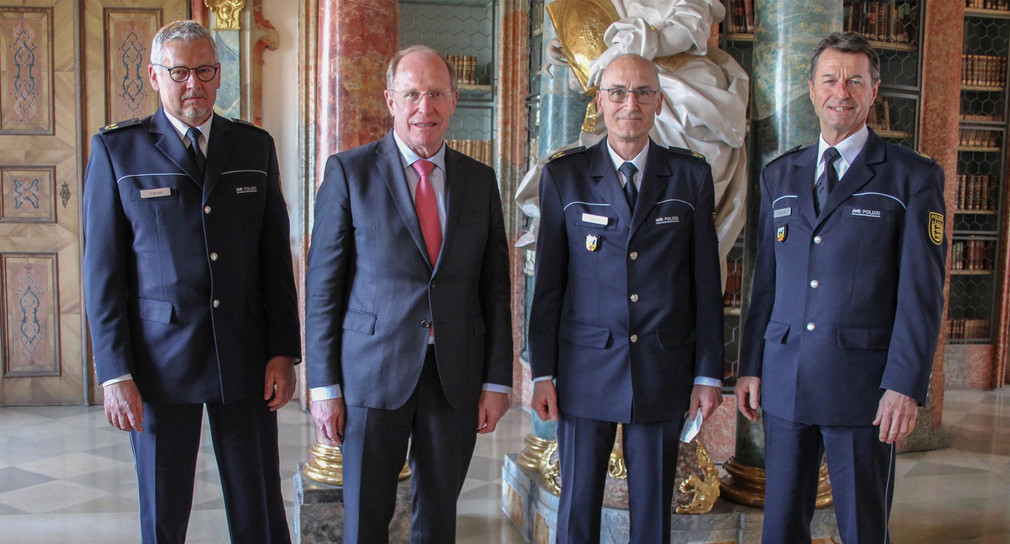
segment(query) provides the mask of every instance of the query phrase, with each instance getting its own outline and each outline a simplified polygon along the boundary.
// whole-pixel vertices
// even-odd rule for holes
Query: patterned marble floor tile
[[[68,479],[84,474],[108,469],[123,465],[123,462],[82,452],[72,452],[64,455],[21,465],[23,469],[57,478]]]
[[[7,505],[32,514],[42,514],[61,510],[76,504],[110,495],[108,491],[86,487],[67,481],[54,480],[49,482],[4,493],[0,493],[0,503]]]
[[[18,489],[41,484],[53,480],[52,477],[14,467],[0,468],[0,492],[12,491]]]

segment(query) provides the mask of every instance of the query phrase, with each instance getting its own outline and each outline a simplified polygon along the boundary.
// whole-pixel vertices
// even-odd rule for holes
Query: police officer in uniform
[[[914,429],[918,405],[924,404],[940,326],[947,241],[944,235],[943,171],[933,161],[901,147],[884,142],[865,125],[880,83],[878,55],[864,38],[855,33],[835,34],[821,41],[811,59],[809,90],[822,132],[818,144],[789,152],[768,164],[761,178],[759,234],[751,304],[745,321],[739,381],[736,387],[738,409],[754,421],[763,407],[767,479],[763,542],[771,544],[809,543],[820,461],[826,450],[839,531],[845,544],[888,542],[887,524],[894,482],[894,443]]]
[[[98,380],[104,388],[105,411],[112,426],[130,432],[139,484],[142,542],[184,543],[191,506],[204,406],[209,416],[232,542],[271,543],[290,541],[280,484],[276,411],[291,398],[295,385],[293,366],[300,354],[298,315],[289,244],[289,222],[279,183],[277,159],[272,138],[260,128],[218,117],[212,110],[220,80],[220,66],[211,33],[193,21],[176,21],[159,30],[153,41],[148,76],[163,105],[153,116],[109,126],[92,139],[84,190],[84,277],[86,304]]]
[[[623,55],[609,63],[596,99],[608,129],[608,137],[590,149],[581,148],[560,154],[545,166],[540,183],[541,223],[537,244],[535,288],[531,312],[529,337],[534,388],[532,405],[542,419],[557,420],[562,487],[558,515],[557,541],[562,543],[599,541],[601,508],[608,461],[618,422],[623,423],[623,451],[628,468],[632,542],[650,544],[670,541],[670,517],[680,429],[685,413],[709,416],[721,401],[720,384],[723,370],[722,306],[711,169],[703,158],[683,149],[658,147],[648,136],[663,103],[655,65],[638,55]]]

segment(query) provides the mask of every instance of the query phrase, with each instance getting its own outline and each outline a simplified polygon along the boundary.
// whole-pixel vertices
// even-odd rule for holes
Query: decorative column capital
[[[240,30],[239,16],[245,5],[245,0],[204,0],[205,5],[212,10],[216,18],[215,30]]]

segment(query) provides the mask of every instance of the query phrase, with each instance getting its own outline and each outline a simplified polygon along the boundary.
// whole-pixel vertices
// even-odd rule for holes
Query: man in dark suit
[[[300,354],[297,306],[288,236],[289,222],[279,183],[274,142],[263,129],[218,117],[212,110],[220,80],[220,66],[211,33],[193,21],[177,21],[161,29],[153,39],[149,78],[163,105],[153,116],[108,126],[92,139],[84,191],[84,275],[86,306],[98,379],[104,388],[105,410],[111,425],[130,432],[139,482],[142,536],[145,543],[184,542],[191,505],[204,406],[209,416],[232,542],[290,542],[280,484],[276,413],[293,395],[295,380],[293,366]]]
[[[924,404],[941,321],[945,257],[943,172],[933,161],[901,147],[884,142],[865,125],[868,113],[876,97],[880,79],[878,55],[860,34],[835,34],[821,41],[811,60],[809,90],[822,129],[819,144],[792,151],[769,163],[761,177],[760,214],[753,292],[742,340],[740,376],[736,389],[738,408],[748,418],[755,421],[759,404],[763,409],[767,482],[763,543],[809,543],[820,461],[826,450],[839,531],[845,544],[887,542],[887,524],[894,482],[894,443],[915,428],[917,405]]]
[[[388,66],[385,100],[393,119],[393,130],[379,141],[329,157],[318,193],[306,283],[306,339],[312,412],[321,442],[343,446],[344,542],[386,543],[395,504],[397,478],[409,449],[413,491],[411,543],[447,543],[455,539],[456,506],[478,433],[491,432],[507,409],[512,377],[512,348],[508,251],[498,188],[493,169],[445,146],[444,136],[458,96],[454,69],[435,49],[415,45],[396,54]]]
[[[623,451],[628,468],[632,543],[669,542],[671,509],[680,429],[685,412],[707,416],[720,404],[724,360],[718,248],[713,218],[714,191],[710,168],[702,157],[684,149],[659,147],[648,136],[663,103],[656,70],[650,60],[627,54],[609,63],[595,100],[608,128],[608,137],[590,149],[581,148],[558,154],[543,170],[540,189],[541,221],[537,244],[535,285],[529,332],[534,391],[532,405],[542,419],[557,420],[562,485],[557,524],[557,542],[598,542],[605,477],[618,422],[623,423]]]

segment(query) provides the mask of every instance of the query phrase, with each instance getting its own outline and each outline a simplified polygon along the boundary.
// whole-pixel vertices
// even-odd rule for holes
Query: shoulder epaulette
[[[907,155],[928,164],[933,164],[937,161],[929,156],[917,150],[912,149],[901,145],[893,144],[888,147],[899,149]]]
[[[263,132],[267,132],[267,130],[249,121],[239,118],[231,118],[231,121],[240,124],[251,127]]]
[[[100,133],[105,133],[141,124],[141,120],[138,118],[133,118],[128,120],[116,122],[108,125],[100,129]]]
[[[580,153],[585,151],[588,149],[584,146],[580,146],[556,152],[549,157],[549,161],[553,161],[560,158]]]
[[[684,148],[672,146],[666,148],[671,152],[681,155],[694,158],[703,162],[707,162],[705,157],[701,154],[697,152]]]
[[[804,148],[802,145],[798,145],[791,149],[790,149],[768,162],[766,166],[767,166],[787,156],[797,152]]]

